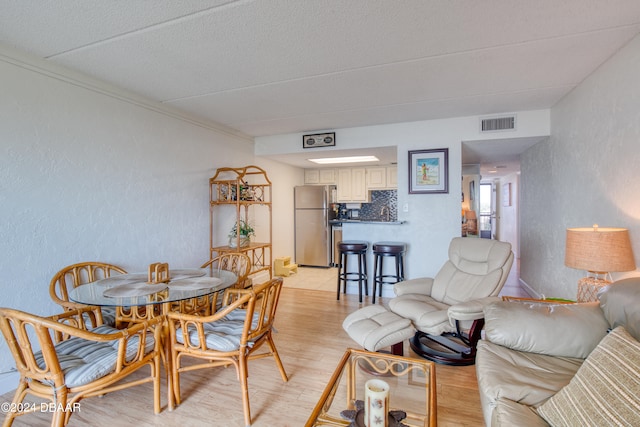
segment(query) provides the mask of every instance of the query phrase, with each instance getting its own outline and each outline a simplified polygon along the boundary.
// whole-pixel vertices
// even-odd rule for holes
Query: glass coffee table
[[[389,385],[388,402],[389,416],[398,421],[397,425],[431,427],[437,426],[436,386],[435,367],[434,362],[421,359],[415,359],[383,353],[351,349],[347,349],[307,422],[305,427],[324,426],[364,426],[362,409],[365,404],[365,382],[374,379],[383,381]]]

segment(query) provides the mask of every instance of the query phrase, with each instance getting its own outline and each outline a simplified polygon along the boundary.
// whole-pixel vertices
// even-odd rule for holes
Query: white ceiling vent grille
[[[516,115],[509,115],[511,116],[493,117],[481,119],[481,132],[493,132],[508,131],[512,131],[516,129]]]

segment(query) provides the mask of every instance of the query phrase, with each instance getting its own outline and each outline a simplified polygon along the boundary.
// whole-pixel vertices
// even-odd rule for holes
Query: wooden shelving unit
[[[251,260],[252,266],[250,276],[257,276],[263,271],[268,273],[270,280],[273,276],[272,271],[272,184],[264,170],[256,166],[248,166],[240,168],[225,167],[217,169],[215,174],[210,180],[210,258],[229,252],[239,252],[247,254]],[[249,222],[249,213],[251,209],[260,210],[253,213],[257,215],[268,215],[268,241],[258,242],[251,242],[243,247],[240,236],[236,236],[235,245],[218,245],[222,238],[216,235],[216,220],[232,213],[224,206],[234,208],[235,214],[236,227],[239,228],[242,221]],[[223,239],[227,239],[226,233]]]

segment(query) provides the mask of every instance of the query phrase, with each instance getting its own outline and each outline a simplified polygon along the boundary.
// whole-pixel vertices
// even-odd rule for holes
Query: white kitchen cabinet
[[[305,169],[305,176],[304,180],[305,184],[314,185],[331,185],[336,184],[336,170],[331,168],[327,168],[323,169]]]
[[[312,185],[319,184],[319,170],[317,169],[305,169],[304,172],[304,183],[307,184]]]
[[[339,203],[354,202],[369,202],[369,191],[366,182],[366,168],[340,168],[338,171],[337,194],[337,200]]]
[[[387,188],[390,189],[397,189],[398,185],[397,176],[398,173],[397,166],[393,165],[395,166],[389,166],[386,168],[387,184]]]
[[[371,190],[376,190],[397,189],[397,166],[379,166],[377,167],[370,167],[366,169],[367,175],[367,188]]]
[[[385,189],[387,184],[387,175],[386,167],[370,167],[366,169],[367,175],[367,189]]]

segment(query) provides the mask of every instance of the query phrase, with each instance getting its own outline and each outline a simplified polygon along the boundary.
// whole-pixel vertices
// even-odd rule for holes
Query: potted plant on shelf
[[[239,235],[239,246],[244,247],[249,245],[251,236],[255,236],[255,231],[253,227],[246,221],[241,219],[235,223],[230,232],[228,236],[229,238],[229,247],[233,248],[237,247],[238,237]]]

